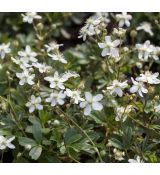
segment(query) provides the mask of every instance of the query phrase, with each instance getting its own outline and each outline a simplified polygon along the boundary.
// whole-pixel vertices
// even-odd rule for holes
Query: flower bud
[[[136,65],[140,70],[143,66],[144,65],[140,62],[137,62]]]
[[[137,35],[137,31],[136,30],[132,30],[130,33],[131,38],[135,38]]]
[[[105,150],[101,150],[103,151],[100,151],[100,155],[103,157],[106,155],[106,151]]]
[[[26,150],[29,150],[33,147],[29,144],[27,144],[25,147]]]
[[[42,29],[43,31],[44,25],[42,23],[38,23],[36,27],[37,27],[37,29],[41,31]]]
[[[154,97],[155,98],[153,99],[158,101],[160,99],[159,95],[157,95]]]
[[[54,120],[53,125],[56,126],[60,125],[60,121],[58,120]]]

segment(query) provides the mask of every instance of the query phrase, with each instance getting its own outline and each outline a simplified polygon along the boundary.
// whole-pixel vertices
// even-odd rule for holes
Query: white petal
[[[98,110],[99,111],[103,109],[103,105],[102,104],[98,102],[94,102],[92,105],[92,106],[94,110]]]
[[[80,108],[82,108],[86,107],[87,103],[86,101],[80,103]]]
[[[55,88],[56,86],[55,82],[51,82],[50,87],[51,88]]]
[[[124,25],[124,20],[120,20],[119,23],[119,27],[123,27]]]
[[[43,108],[44,107],[40,104],[36,104],[36,108],[39,110],[42,110]]]
[[[92,94],[89,92],[85,92],[85,97],[87,101],[91,101],[92,99]]]
[[[142,86],[141,91],[144,93],[148,93],[148,90],[143,87]]]
[[[122,97],[123,93],[123,91],[119,88],[118,87],[115,91],[119,97]]]
[[[64,103],[65,102],[61,99],[58,99],[57,101],[59,105],[63,105]]]
[[[12,143],[8,143],[7,146],[7,147],[11,149],[15,149],[15,147]]]
[[[90,115],[91,111],[91,109],[90,105],[87,105],[84,109],[84,115]]]
[[[138,86],[133,85],[130,89],[130,92],[133,93],[137,92],[138,90]]]
[[[116,47],[120,44],[120,40],[115,40],[114,42],[113,40],[114,47]]]
[[[105,45],[104,43],[98,43],[99,48],[102,48],[103,49]]]
[[[111,40],[111,36],[106,36],[105,39],[106,43],[110,42]]]
[[[32,105],[29,109],[29,113],[32,113],[35,109],[36,108]]]
[[[128,28],[130,26],[130,22],[127,20],[125,20],[125,23]]]
[[[104,48],[102,51],[101,56],[104,57],[108,55],[109,55],[109,49],[108,48]]]
[[[97,95],[93,97],[93,101],[98,101],[102,100],[103,96],[102,94],[97,94]]]
[[[7,140],[8,143],[13,141],[15,138],[15,136],[12,137]]]

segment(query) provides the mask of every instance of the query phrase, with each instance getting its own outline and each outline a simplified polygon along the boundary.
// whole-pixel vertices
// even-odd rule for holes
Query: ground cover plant
[[[160,13],[64,13],[35,13],[0,13],[0,22],[1,26],[0,31],[0,162],[30,163],[34,162],[57,163],[81,162],[116,163],[124,162],[137,163],[155,163],[160,162],[160,81],[159,73],[160,67],[159,55],[160,53],[160,33]]]

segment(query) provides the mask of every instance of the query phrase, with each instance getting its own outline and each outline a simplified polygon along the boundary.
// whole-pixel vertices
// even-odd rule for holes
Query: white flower
[[[142,161],[139,156],[136,156],[135,159],[129,159],[128,162],[131,163],[143,163],[143,159]]]
[[[24,85],[26,83],[30,85],[33,85],[34,83],[33,78],[34,80],[35,74],[31,74],[28,70],[25,70],[21,73],[16,73],[16,75],[20,80],[19,84],[22,85]]]
[[[130,21],[132,18],[132,16],[127,14],[126,12],[122,12],[121,14],[117,14],[116,17],[117,21],[119,21],[119,27],[123,27],[125,24],[128,28],[130,25]]]
[[[138,51],[138,58],[143,61],[148,61],[148,59],[150,55],[153,50],[153,46],[151,45],[149,40],[148,40],[143,44],[136,44],[136,48]]]
[[[47,48],[47,52],[54,51],[60,49],[58,48],[64,45],[62,44],[57,44],[57,43],[53,41],[54,42],[52,42],[47,45],[48,44],[43,45]]]
[[[140,24],[141,25],[136,28],[138,30],[144,30],[144,31],[152,36],[153,36],[153,33],[151,29],[152,29],[152,27],[150,23],[148,22],[143,22]]]
[[[123,82],[119,82],[118,80],[114,80],[112,83],[112,85],[106,88],[110,91],[111,94],[116,96],[117,95],[120,97],[124,96],[123,95],[123,91],[122,90],[126,88],[128,86],[127,81],[127,80]]]
[[[119,56],[119,53],[118,48],[115,48],[120,44],[120,40],[116,40],[112,41],[111,38],[111,36],[105,36],[105,42],[103,43],[98,43],[99,48],[103,49],[101,55],[104,57],[108,55],[108,56],[117,57]]]
[[[18,54],[21,58],[23,60],[28,63],[29,62],[37,62],[37,59],[35,58],[37,55],[37,53],[33,52],[28,44],[25,49],[25,51],[19,51]]]
[[[160,104],[156,105],[154,107],[155,112],[160,113]]]
[[[11,143],[15,138],[15,136],[12,137],[8,139],[3,136],[0,136],[0,150],[3,150],[7,148],[7,147],[11,149],[15,149],[15,146]]]
[[[141,97],[143,97],[143,93],[148,93],[148,90],[147,90],[142,82],[138,82],[136,81],[132,78],[131,78],[133,85],[130,89],[130,92],[133,93],[137,92]]]
[[[43,108],[43,106],[41,104],[41,97],[36,97],[33,95],[32,94],[30,101],[26,103],[26,106],[29,107],[29,113],[32,113],[34,110],[39,109],[37,110],[42,110]]]
[[[56,91],[52,92],[48,98],[46,98],[46,102],[52,103],[51,104],[51,106],[62,105],[64,104],[64,100],[66,96],[66,94],[62,91],[59,92],[55,90]]]
[[[118,151],[115,147],[113,151],[115,159],[119,161],[125,160],[124,159],[123,155],[124,156],[125,156],[125,152],[123,152],[119,150]]]
[[[53,67],[49,66],[48,67],[45,63],[41,63],[35,62],[37,63],[32,63],[33,66],[37,68],[38,68],[38,69],[40,73],[44,73],[51,69]]]
[[[89,92],[85,92],[85,101],[84,101],[80,103],[80,108],[84,108],[84,115],[90,115],[91,113],[92,108],[94,110],[96,110],[101,111],[103,108],[102,104],[98,101],[101,101],[103,97],[103,96],[102,94],[98,94],[95,96],[91,96],[93,95]]]
[[[60,76],[58,72],[57,71],[54,73],[54,77],[46,77],[43,79],[50,82],[50,88],[54,88],[65,89],[64,82],[67,81],[66,77]]]
[[[61,62],[65,64],[67,63],[67,61],[63,55],[64,54],[48,54],[48,56],[49,56],[53,59],[51,60],[56,60]]]
[[[10,44],[11,43],[5,44],[4,43],[0,45],[0,55],[1,59],[4,59],[5,58],[5,54],[7,54],[11,52],[10,45]]]
[[[136,78],[136,81],[146,82],[150,84],[159,84],[160,82],[160,80],[156,78],[160,75],[159,74],[158,72],[154,73],[150,72],[151,71],[147,71],[143,74],[140,74],[140,76]]]
[[[82,27],[80,31],[80,36],[79,34],[78,38],[82,38],[84,42],[86,40],[87,36],[91,36],[91,35],[88,30],[88,28],[89,27],[86,26]]]
[[[23,22],[28,22],[30,25],[32,23],[34,19],[41,19],[42,18],[39,14],[38,16],[36,12],[28,12],[24,15],[25,14],[22,14],[23,20]]]
[[[80,97],[81,92],[79,90],[75,90],[71,91],[70,89],[66,89],[66,94],[67,96],[72,98],[73,99],[75,104],[78,104],[80,100],[81,101],[84,101],[84,99]]]
[[[94,16],[89,18],[88,18],[84,27],[81,28],[79,37],[77,38],[83,38],[84,42],[85,41],[87,36],[91,36],[96,35],[100,33],[99,26],[99,25],[101,21],[99,20],[101,19]]]
[[[30,65],[29,65],[25,59],[17,58],[15,58],[11,57],[11,59],[15,64],[19,65],[22,70],[23,68],[23,70],[28,68],[32,66]]]
[[[97,20],[98,18],[101,22],[102,23],[106,24],[104,25],[107,26],[110,21],[109,17],[108,19],[109,15],[107,12],[97,12],[95,16],[97,17]]]
[[[123,121],[124,122],[127,118],[128,114],[132,111],[133,107],[132,105],[128,105],[127,107],[117,107],[116,110],[116,115],[115,120],[118,121]]]

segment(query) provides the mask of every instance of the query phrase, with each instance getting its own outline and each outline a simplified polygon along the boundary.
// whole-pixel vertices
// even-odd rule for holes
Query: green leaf
[[[42,126],[48,121],[49,117],[48,112],[41,110],[40,112],[39,110],[39,115]]]
[[[37,160],[40,156],[42,152],[42,147],[41,146],[38,146],[34,147],[30,150],[29,155],[33,160]]]
[[[74,128],[69,128],[66,132],[64,136],[64,141],[66,145],[69,145],[81,139],[82,135],[76,132],[78,131]]]
[[[35,145],[37,144],[35,140],[25,137],[19,137],[18,140],[20,145],[26,147],[24,146],[31,145],[33,148],[33,146],[37,146]]]
[[[119,140],[115,138],[111,138],[110,140],[109,138],[109,141],[112,145],[113,146],[119,149],[123,149],[123,144],[122,144],[120,140],[119,142]]]
[[[38,123],[34,123],[33,126],[32,130],[34,138],[35,138],[38,143],[41,143],[42,139],[42,132],[41,125]]]

